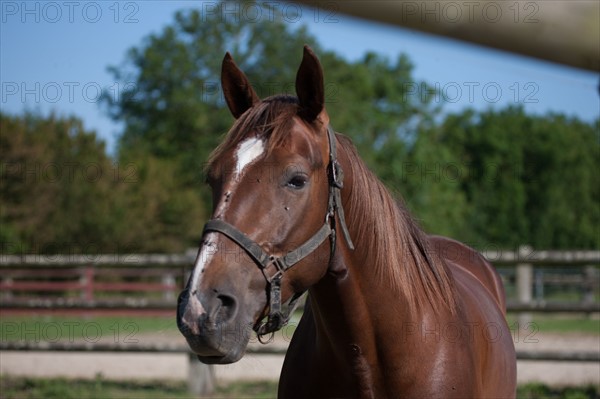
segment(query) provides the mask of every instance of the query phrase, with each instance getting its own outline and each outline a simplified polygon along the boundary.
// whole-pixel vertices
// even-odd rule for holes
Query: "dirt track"
[[[187,379],[188,369],[188,357],[183,354],[134,354],[42,352],[0,352],[0,374],[38,376],[56,376],[92,378],[99,374],[110,379]],[[600,364],[596,363],[544,362],[518,361],[518,379],[520,383],[537,381],[553,385],[576,385],[592,383],[600,386]],[[237,364],[216,367],[216,374],[218,381],[223,382],[242,379],[277,379],[281,368],[283,357],[276,355],[247,355]],[[592,335],[570,334],[566,335],[548,334],[540,334],[531,342],[524,342],[522,338],[516,344],[519,350],[553,350],[600,351],[600,337]],[[185,342],[176,332],[163,334],[145,334],[137,337],[140,343],[149,344],[161,342]],[[284,339],[270,345],[285,345]]]

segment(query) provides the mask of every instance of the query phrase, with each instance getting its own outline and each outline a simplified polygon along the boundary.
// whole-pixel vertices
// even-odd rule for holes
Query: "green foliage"
[[[148,154],[131,157],[123,156],[123,162],[115,162],[107,156],[103,143],[98,140],[95,133],[84,130],[82,121],[73,117],[65,118],[27,114],[21,117],[0,114],[0,156],[2,160],[0,187],[0,213],[2,253],[73,253],[158,252],[182,251],[195,242],[203,216],[202,202],[196,192],[188,188],[178,179],[175,166],[167,162],[156,160]]]
[[[418,129],[414,143],[405,142],[407,148],[403,152],[400,145],[384,147],[376,154],[387,167],[378,173],[391,187],[403,193],[409,205],[428,231],[453,237],[480,248],[515,248],[524,244],[546,249],[598,248],[600,244],[600,136],[598,123],[591,125],[559,115],[533,116],[525,114],[522,108],[508,108],[498,111],[475,112],[471,110],[446,116],[441,124]]]
[[[408,148],[402,156],[395,154],[393,146],[386,146],[378,154],[382,163],[387,163],[388,167],[380,175],[389,186],[402,193],[409,207],[427,231],[452,237],[461,237],[469,228],[466,218],[468,208],[465,194],[461,189],[458,177],[460,172],[456,168],[453,155],[450,150],[440,143],[441,135],[439,128],[432,127],[425,129],[420,129],[412,147]]]
[[[112,164],[105,152],[104,144],[98,140],[94,132],[85,131],[82,121],[75,118],[61,118],[51,115],[47,118],[32,114],[26,114],[22,117],[14,117],[0,114],[0,156],[2,163],[0,184],[1,198],[1,214],[3,251],[9,252],[13,251],[54,253],[68,248],[77,251],[89,245],[107,247],[113,243],[110,236],[114,234],[115,216],[111,211],[115,200],[114,193],[115,185],[112,176]],[[82,236],[86,238],[85,242],[81,241]]]
[[[502,110],[477,113],[470,111],[448,116],[439,128],[435,139],[438,155],[433,157],[443,162],[444,167],[459,172],[452,175],[452,182],[462,193],[466,203],[465,218],[468,228],[455,236],[481,247],[490,246],[515,248],[522,244],[529,244],[537,248],[598,248],[600,219],[600,140],[598,122],[593,126],[560,115],[534,116],[525,114],[522,108],[510,107]],[[431,140],[420,141],[426,146],[431,146]],[[442,175],[441,180],[451,179]]]
[[[199,233],[204,220],[204,203],[198,191],[191,187],[180,173],[175,163],[140,150],[126,151],[122,151],[120,164],[128,166],[130,180],[124,189],[123,202],[119,211],[122,215],[121,221],[126,224],[122,231],[122,242],[127,243],[131,251],[154,252],[181,252],[197,243]]]

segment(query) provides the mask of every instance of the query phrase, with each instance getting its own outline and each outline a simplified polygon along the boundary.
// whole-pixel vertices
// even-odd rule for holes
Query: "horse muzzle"
[[[182,291],[178,299],[177,324],[180,331],[185,338],[192,351],[197,354],[200,361],[209,364],[226,364],[236,362],[243,356],[250,337],[252,323],[240,322],[238,317],[239,313],[238,301],[234,296],[223,294],[214,289],[207,293],[198,293],[191,295],[187,289]]]

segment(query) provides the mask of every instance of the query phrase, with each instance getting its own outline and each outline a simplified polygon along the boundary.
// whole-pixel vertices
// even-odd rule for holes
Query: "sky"
[[[148,34],[160,32],[163,27],[173,22],[173,14],[180,9],[199,8],[209,12],[226,12],[214,10],[216,2],[148,0],[140,1],[14,1],[0,0],[0,110],[14,115],[27,110],[78,116],[83,119],[85,127],[95,131],[107,144],[109,151],[113,150],[122,125],[111,120],[97,101],[103,87],[118,96],[123,88],[108,71],[106,67],[122,65],[128,48],[140,46]],[[542,114],[550,112],[561,113],[591,122],[600,117],[599,75],[594,73],[413,31],[302,7],[294,3],[273,2],[276,11],[290,24],[305,24],[324,49],[334,51],[351,61],[359,60],[368,50],[380,53],[394,60],[401,53],[407,54],[414,66],[413,75],[417,81],[424,80],[440,90],[448,99],[443,108],[446,112],[457,112],[469,106],[480,110],[490,108],[499,109],[511,104],[521,104],[529,113]],[[260,22],[273,18],[267,9],[259,7],[245,12],[246,17]]]

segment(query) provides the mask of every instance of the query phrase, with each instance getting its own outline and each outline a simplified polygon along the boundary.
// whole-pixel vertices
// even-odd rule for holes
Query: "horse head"
[[[335,157],[335,136],[329,127],[329,118],[324,106],[323,72],[320,63],[310,48],[306,47],[296,78],[296,97],[281,95],[260,100],[247,78],[227,53],[222,64],[222,86],[226,102],[236,121],[223,142],[212,154],[207,171],[207,181],[213,193],[213,215],[204,230],[201,244],[190,279],[179,298],[177,320],[179,328],[191,348],[204,363],[234,363],[243,356],[253,328],[259,335],[274,331],[283,325],[289,315],[281,309],[282,304],[295,299],[324,276],[327,272],[335,243],[335,221],[340,209],[341,171]]]

